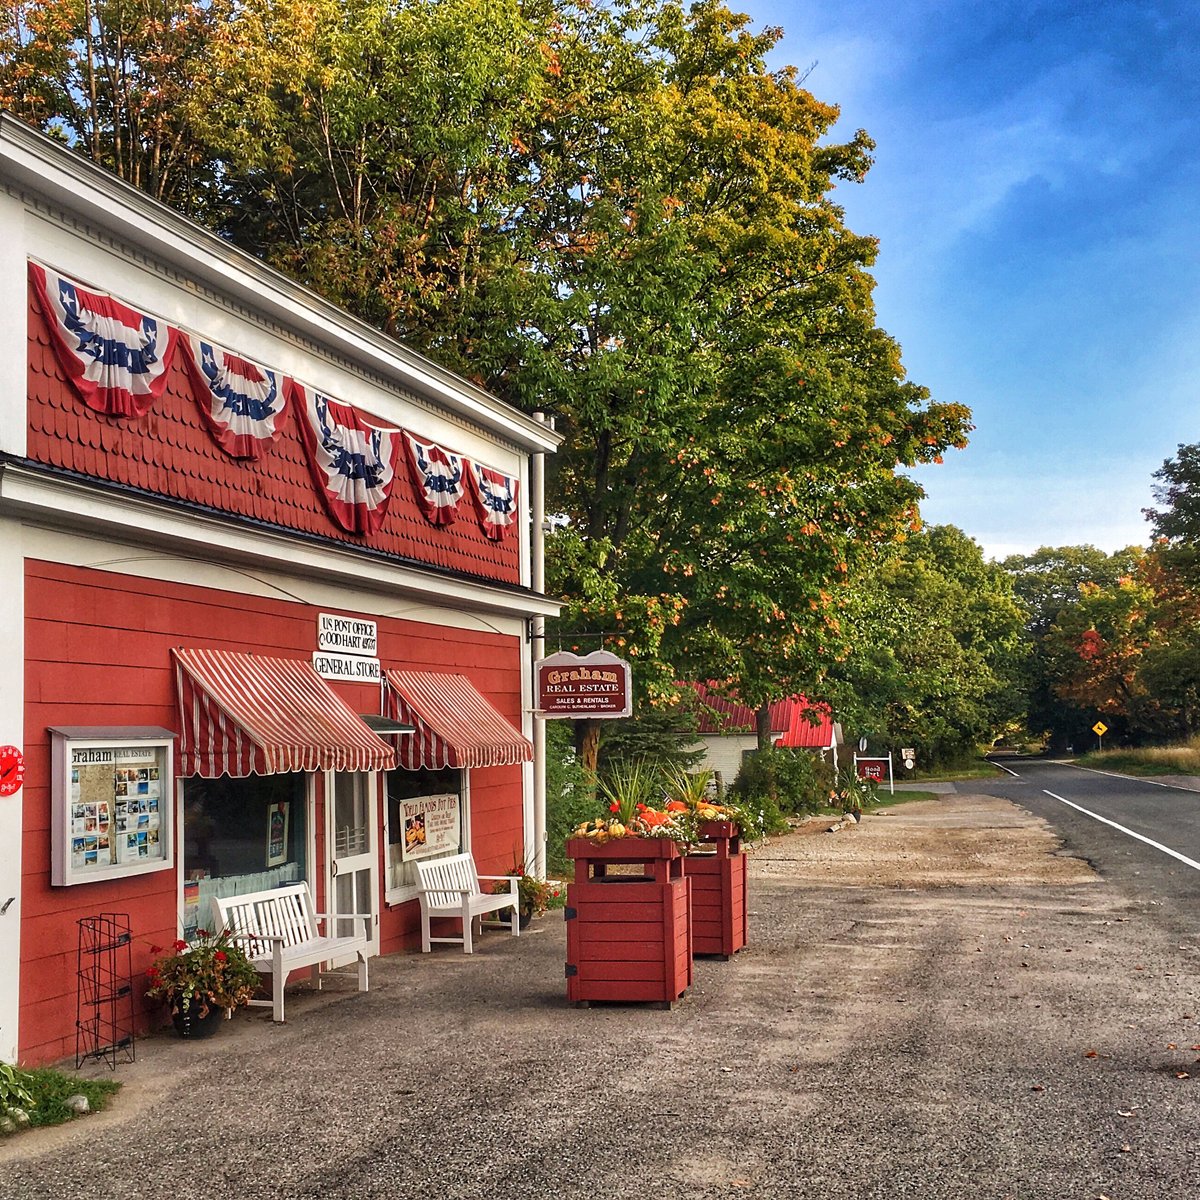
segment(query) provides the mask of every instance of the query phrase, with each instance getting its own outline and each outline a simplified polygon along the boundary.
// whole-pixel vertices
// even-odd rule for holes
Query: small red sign
[[[541,716],[548,718],[617,718],[630,716],[632,705],[630,664],[605,651],[596,651],[585,656],[559,652],[535,664],[536,709]]]
[[[10,796],[20,790],[23,784],[25,765],[24,755],[18,747],[11,745],[0,746],[0,796]]]
[[[888,759],[868,759],[858,758],[856,762],[858,778],[881,783],[887,779]]]

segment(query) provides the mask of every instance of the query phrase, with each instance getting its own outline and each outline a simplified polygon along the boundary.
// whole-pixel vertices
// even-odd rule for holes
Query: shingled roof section
[[[497,542],[487,538],[467,501],[457,522],[447,527],[433,527],[419,511],[403,466],[398,474],[383,527],[374,535],[357,536],[343,532],[333,523],[313,486],[296,419],[289,420],[281,436],[259,462],[236,460],[223,453],[204,425],[182,359],[172,366],[164,395],[142,418],[116,418],[96,415],[79,400],[57,362],[44,316],[31,294],[28,328],[28,459],[178,501],[186,502],[338,543],[368,546],[375,551],[492,581],[519,583],[519,538],[515,534]]]

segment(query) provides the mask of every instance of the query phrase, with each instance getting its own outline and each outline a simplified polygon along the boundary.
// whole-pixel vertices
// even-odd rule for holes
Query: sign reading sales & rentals
[[[535,663],[535,704],[537,715],[547,718],[618,718],[631,716],[632,707],[631,673],[629,663],[606,651],[596,651],[582,657],[568,652],[559,652]]]

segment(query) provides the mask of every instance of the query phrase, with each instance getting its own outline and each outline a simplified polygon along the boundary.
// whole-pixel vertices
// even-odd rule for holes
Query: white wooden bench
[[[371,916],[362,914],[316,914],[308,884],[304,882],[228,898],[213,897],[212,906],[218,928],[230,929],[260,974],[272,976],[272,1000],[250,1000],[251,1005],[273,1008],[273,1021],[284,1022],[284,986],[290,971],[310,967],[315,988],[321,987],[321,965],[334,959],[357,956],[358,992],[368,991],[367,951],[371,933]],[[340,934],[336,931],[346,922],[352,922],[350,934]]]
[[[473,954],[472,925],[476,917],[510,908],[512,936],[519,935],[519,878],[514,876],[479,876],[471,853],[416,862],[421,910],[422,950],[430,953],[433,942],[463,943],[464,953]],[[459,918],[462,922],[462,935],[458,937],[430,937],[430,921],[435,918]],[[496,892],[484,891],[480,883],[508,881],[508,891]]]

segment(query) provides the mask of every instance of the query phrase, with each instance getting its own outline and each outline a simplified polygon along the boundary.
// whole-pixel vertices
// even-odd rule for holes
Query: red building
[[[208,924],[211,899],[306,879],[321,907],[373,912],[376,954],[419,946],[414,860],[471,848],[482,872],[503,873],[525,857],[533,835],[528,621],[558,608],[531,589],[528,489],[534,460],[559,441],[547,427],[432,364],[41,135],[3,116],[0,120],[0,293],[13,320],[0,332],[0,633],[10,669],[0,697],[0,746],[25,767],[0,794],[0,1059],[45,1062],[76,1052],[79,921],[110,912],[128,915],[135,994],[151,949]],[[134,998],[139,1029],[158,1019]]]

